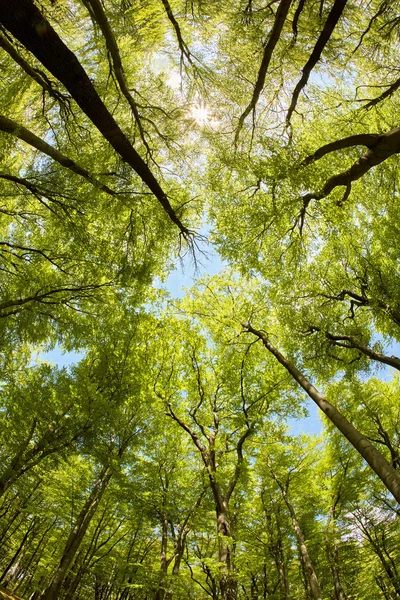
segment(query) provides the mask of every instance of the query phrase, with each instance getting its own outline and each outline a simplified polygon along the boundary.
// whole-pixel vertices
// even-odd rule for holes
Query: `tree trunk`
[[[327,525],[325,531],[325,544],[328,560],[332,574],[334,585],[335,596],[336,600],[347,600],[347,597],[342,587],[339,574],[338,555],[338,544],[333,533],[333,545],[330,536],[330,525],[335,516],[335,506],[333,503],[329,510]]]
[[[184,235],[189,234],[188,229],[184,227],[171,206],[167,196],[145,162],[136,151],[111,114],[99,96],[93,84],[75,55],[64,43],[32,0],[13,0],[11,7],[9,2],[0,2],[0,23],[13,35],[47,68],[49,72],[63,84],[81,109],[124,161],[131,166],[156,197],[170,218],[179,228]]]
[[[310,586],[311,594],[313,600],[322,600],[322,594],[316,574],[305,543],[304,536],[299,523],[293,506],[290,501],[286,491],[282,486],[281,490],[283,498],[290,514],[295,534],[298,544],[301,560],[307,580]]]
[[[264,345],[275,357],[301,386],[317,405],[367,462],[381,480],[385,486],[393,495],[396,500],[400,503],[400,475],[378,450],[374,446],[369,440],[365,437],[332,405],[289,360],[284,357],[270,342],[267,335],[263,331],[259,331],[247,324],[242,326],[248,331],[252,333],[262,340]]]
[[[61,559],[58,567],[50,583],[43,596],[43,600],[57,600],[64,580],[68,570],[77,552],[89,525],[95,513],[110,479],[112,474],[110,467],[106,464],[100,473],[99,477],[83,507],[69,536]]]
[[[161,528],[161,541],[160,564],[160,582],[155,596],[155,600],[163,600],[166,594],[167,576],[168,563],[167,558],[168,527],[168,521],[166,515],[163,515],[162,519]]]
[[[237,595],[237,584],[234,571],[232,552],[230,546],[230,540],[226,539],[231,537],[231,525],[228,510],[228,506],[226,501],[223,497],[217,505],[217,529],[219,538],[219,561],[221,565],[220,568],[220,582],[221,600],[235,600]],[[218,504],[222,505],[218,507]]]

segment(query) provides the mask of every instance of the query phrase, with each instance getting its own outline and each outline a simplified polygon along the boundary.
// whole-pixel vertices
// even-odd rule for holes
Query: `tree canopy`
[[[25,0],[0,0],[0,337],[1,349],[0,460],[0,597],[51,600],[372,600],[400,598],[400,357],[400,223],[398,173],[400,147],[399,2],[383,0]],[[190,262],[198,277],[182,298],[176,298],[164,287],[170,272]],[[314,402],[321,414],[322,434],[293,434],[292,424],[305,418]],[[77,358],[64,368],[43,361],[43,353],[54,348]],[[216,276],[206,273],[207,253],[218,253],[225,265]]]

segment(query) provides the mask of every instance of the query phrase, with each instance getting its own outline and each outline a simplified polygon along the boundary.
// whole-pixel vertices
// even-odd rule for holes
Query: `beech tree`
[[[400,499],[399,344],[400,313],[398,163],[400,149],[398,47],[400,2],[383,0],[236,0],[229,2],[190,0],[0,0],[0,338],[1,350],[0,459],[0,596],[25,599],[164,600],[191,598],[222,600],[393,600],[400,595],[399,503]],[[180,265],[195,278],[180,300],[167,290],[168,275]],[[293,427],[303,427],[313,401],[320,416],[321,435],[293,434]],[[72,363],[61,369],[42,360],[45,351],[68,352]],[[208,252],[224,261],[219,274],[207,275]]]

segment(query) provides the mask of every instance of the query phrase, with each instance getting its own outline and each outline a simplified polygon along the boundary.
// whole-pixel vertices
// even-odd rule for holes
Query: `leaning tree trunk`
[[[42,600],[57,600],[64,580],[68,570],[78,550],[91,521],[95,513],[104,493],[112,474],[110,467],[106,464],[101,471],[99,477],[94,486],[79,515],[66,543],[63,554],[57,569],[48,587],[44,593]]]
[[[299,384],[329,419],[367,462],[385,486],[392,494],[397,501],[400,502],[400,475],[379,451],[375,447],[370,440],[365,437],[321,394],[299,370],[299,369],[277,350],[271,343],[266,333],[255,329],[248,324],[243,324],[244,329],[258,337],[263,343],[266,348],[291,375]]]

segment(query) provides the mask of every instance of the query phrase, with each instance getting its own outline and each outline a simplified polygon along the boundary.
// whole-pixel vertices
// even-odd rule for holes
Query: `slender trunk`
[[[11,580],[11,577],[6,578],[7,575],[12,568],[14,564],[23,550],[26,542],[32,530],[35,526],[35,521],[32,521],[24,535],[19,546],[16,551],[7,565],[0,578],[0,583],[4,581],[4,585],[7,585],[7,580]]]
[[[168,563],[167,558],[168,527],[168,521],[165,513],[162,518],[161,529],[161,541],[160,564],[160,583],[156,592],[155,600],[164,600],[165,594],[166,594],[167,576]]]
[[[289,600],[289,583],[286,562],[283,547],[282,536],[277,517],[277,531],[278,533],[276,542],[276,550],[274,554],[274,558],[279,578],[280,600]]]
[[[335,506],[333,503],[329,510],[327,525],[325,531],[325,544],[327,556],[332,574],[334,584],[335,598],[337,600],[347,600],[347,597],[342,587],[339,574],[338,553],[338,545],[334,535],[330,536],[330,526],[335,517]],[[330,539],[332,536],[333,540]]]
[[[367,462],[381,480],[385,486],[393,495],[396,500],[400,503],[400,473],[396,471],[393,467],[365,436],[364,436],[330,403],[291,362],[282,355],[270,342],[267,335],[263,331],[259,331],[248,325],[244,325],[244,328],[258,337],[267,349],[294,378],[324,413],[346,438]]]
[[[322,600],[322,594],[316,574],[306,546],[303,533],[299,523],[293,506],[290,501],[286,491],[282,486],[281,490],[283,498],[290,514],[295,534],[298,544],[301,560],[307,580],[309,584],[313,600]]]
[[[23,565],[23,569],[25,574],[29,574],[32,565],[39,552],[39,550],[42,546],[45,539],[48,534],[53,528],[55,526],[56,518],[45,530],[41,536],[34,550],[27,563]],[[21,586],[25,587],[25,583],[29,583],[33,576],[29,577],[28,582],[27,582],[25,576],[19,579],[19,583],[13,589],[14,593],[17,593]],[[40,554],[39,557],[36,561],[36,566],[40,560]]]
[[[95,513],[104,493],[112,474],[110,467],[106,464],[100,473],[99,477],[83,507],[69,536],[61,559],[57,569],[50,583],[43,596],[43,600],[57,600],[62,585],[68,570],[77,552],[89,525]]]
[[[219,539],[219,549],[220,575],[220,582],[221,600],[235,600],[237,596],[237,583],[234,570],[232,551],[230,545],[231,541],[228,539],[231,535],[231,525],[227,502],[222,497],[217,505],[217,528]]]

